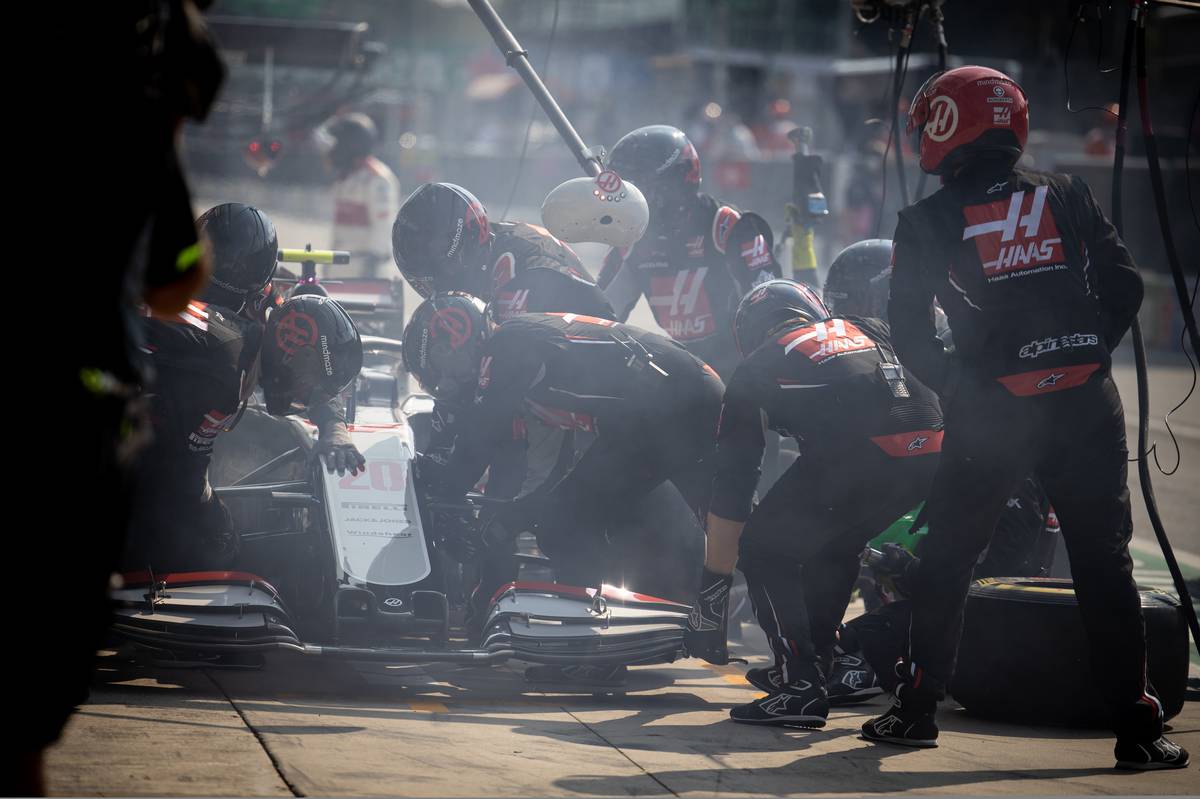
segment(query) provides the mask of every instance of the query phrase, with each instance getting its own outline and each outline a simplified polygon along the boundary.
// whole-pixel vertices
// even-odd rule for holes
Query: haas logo
[[[1007,279],[1014,274],[1065,262],[1062,243],[1054,218],[1047,205],[1048,186],[1040,186],[1032,194],[1023,190],[1013,193],[1008,199],[964,208],[965,226],[962,241],[973,239],[982,264],[985,277],[991,282]]]
[[[799,328],[787,334],[777,342],[783,346],[785,355],[797,349],[815,363],[820,364],[836,357],[863,350],[874,348],[875,343],[853,324],[842,319],[834,319]]]
[[[654,277],[651,282],[651,289],[648,301],[658,323],[674,339],[684,341],[701,338],[715,332],[715,323],[704,281],[709,268],[703,267],[695,270],[682,270],[672,275]]]
[[[300,349],[311,345],[315,342],[317,327],[313,317],[292,309],[279,322],[275,330],[276,343],[285,354],[289,356],[295,355]]]
[[[924,130],[925,134],[933,141],[938,143],[946,141],[956,132],[958,123],[958,110],[955,101],[948,96],[940,95],[932,100],[930,104],[929,117]]]

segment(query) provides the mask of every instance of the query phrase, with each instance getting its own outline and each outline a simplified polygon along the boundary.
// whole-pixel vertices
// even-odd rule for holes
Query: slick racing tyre
[[[1109,713],[1091,670],[1084,627],[1070,580],[1051,578],[1000,578],[977,580],[969,590],[957,667],[949,693],[971,713],[983,717],[1023,723],[1071,726],[1110,726]],[[1188,627],[1178,598],[1162,590],[1138,587],[1146,627],[1149,681],[1153,692],[1160,698],[1167,720],[1180,712],[1184,701],[1189,667]]]

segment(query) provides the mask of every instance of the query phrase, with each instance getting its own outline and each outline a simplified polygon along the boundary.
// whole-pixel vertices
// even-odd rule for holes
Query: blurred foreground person
[[[515,317],[487,333],[482,302],[465,294],[437,294],[417,309],[404,338],[406,367],[439,402],[454,408],[459,420],[453,449],[442,463],[423,456],[419,463],[421,481],[433,495],[455,500],[471,489],[518,429],[546,428],[566,439],[549,475],[532,474],[494,519],[493,535],[502,528],[507,540],[525,530],[535,532],[540,549],[550,558],[558,582],[591,587],[605,581],[684,602],[696,591],[702,535],[697,521],[706,507],[711,479],[710,457],[723,385],[712,369],[671,340],[608,320],[574,314],[529,314]],[[619,541],[631,510],[668,480],[692,510],[685,521],[653,527],[642,541]],[[655,538],[693,535],[696,558],[690,573],[675,545]],[[508,577],[500,575],[476,589],[476,601],[485,602]],[[571,441],[577,436],[591,440],[580,455]],[[490,541],[502,555],[507,541]],[[504,476],[492,473],[488,483]]]
[[[1144,625],[1127,545],[1131,536],[1124,412],[1110,372],[1110,355],[1127,330],[1142,300],[1142,284],[1131,256],[1081,179],[1013,168],[1026,143],[1028,106],[1020,86],[998,71],[970,65],[939,74],[924,84],[911,108],[909,129],[921,128],[920,163],[924,171],[944,177],[941,190],[901,212],[896,232],[890,307],[897,352],[912,372],[941,395],[947,418],[942,460],[926,506],[929,528],[912,585],[911,639],[892,710],[862,726],[866,738],[911,746],[936,746],[935,708],[952,676],[971,571],[1017,483],[1032,471],[1039,478],[1056,511],[1070,557],[1074,584],[1091,647],[1091,666],[1103,686],[1115,725],[1117,767],[1136,769],[1176,768],[1188,764],[1187,752],[1162,736],[1161,703],[1147,691]],[[946,312],[956,344],[950,355],[935,334],[930,307],[935,298]]]
[[[403,203],[392,228],[392,254],[400,272],[417,293],[428,300],[436,292],[461,291],[491,304],[496,323],[523,313],[568,312],[609,319],[614,318],[610,304],[591,279],[575,251],[540,226],[519,222],[491,222],[483,205],[468,190],[450,183],[423,184]]]
[[[149,399],[154,438],[139,465],[138,489],[127,562],[132,570],[152,569],[155,573],[230,568],[238,551],[238,537],[224,503],[211,491],[207,475],[216,436],[236,425],[242,407],[261,383],[269,413],[280,415],[303,409],[319,430],[318,449],[332,470],[357,472],[365,460],[352,443],[339,403],[333,400],[357,374],[363,358],[358,333],[347,314],[335,302],[319,295],[301,295],[273,309],[265,325],[247,305],[256,301],[275,270],[278,247],[274,226],[260,210],[235,202],[214,207],[200,217],[197,225],[210,246],[214,267],[212,283],[180,314],[145,319],[145,339],[156,376]]]
[[[725,609],[734,562],[745,576],[757,621],[766,633],[776,662],[771,667],[750,669],[746,678],[768,696],[730,710],[735,722],[823,727],[830,706],[825,683],[836,635],[859,571],[859,555],[865,543],[924,498],[941,450],[942,420],[935,394],[905,373],[892,350],[887,324],[875,319],[831,316],[810,287],[777,279],[753,289],[740,303],[735,318],[736,341],[745,356],[726,388],[717,442],[716,470],[707,529],[708,549],[696,631],[689,634],[689,652],[718,663],[725,659]],[[752,510],[752,501],[764,445],[764,426],[796,439],[802,454]]]
[[[379,140],[376,126],[369,116],[361,113],[350,113],[336,117],[320,127],[315,134],[319,145],[325,148],[328,165],[336,178],[333,189],[334,201],[333,249],[350,251],[353,255],[352,268],[339,267],[337,277],[387,277],[390,254],[389,230],[400,204],[400,184],[392,170],[372,154]]]
[[[82,514],[69,522],[63,517],[36,540],[29,562],[49,565],[55,574],[55,597],[72,610],[51,626],[30,614],[20,614],[14,637],[38,656],[23,659],[16,673],[17,705],[11,709],[23,726],[0,766],[6,794],[43,794],[42,750],[56,740],[73,709],[85,700],[95,657],[109,623],[108,586],[123,547],[128,511],[129,470],[146,435],[135,391],[142,378],[138,354],[136,308],[143,301],[163,314],[179,311],[207,277],[207,268],[198,246],[188,192],[174,145],[184,118],[204,120],[225,73],[198,11],[208,3],[170,0],[71,9],[65,48],[77,64],[86,64],[90,91],[74,92],[68,101],[51,100],[37,110],[51,119],[45,128],[65,138],[50,149],[69,152],[81,119],[120,119],[121,125],[94,127],[95,158],[60,159],[63,173],[40,182],[52,187],[80,181],[91,187],[120,187],[119,201],[100,202],[72,223],[71,243],[86,242],[86,253],[65,273],[66,290],[56,293],[55,304],[67,324],[48,332],[68,338],[48,365],[53,387],[38,399],[56,405],[54,418],[70,419],[70,462],[83,465],[87,477],[70,482],[70,504]],[[44,587],[41,569],[19,569],[15,592],[34,595]],[[29,448],[46,446],[44,428],[39,428]],[[39,94],[47,98],[58,96],[51,78]],[[62,198],[55,196],[29,207],[51,207]]]
[[[740,359],[732,335],[732,317],[740,299],[755,285],[782,275],[773,253],[773,236],[769,226],[758,214],[742,213],[700,192],[701,166],[696,149],[683,132],[665,124],[634,129],[614,145],[606,166],[641,189],[651,210],[648,231],[631,249],[609,251],[598,281],[622,321],[627,318],[643,294],[660,328],[727,379]]]

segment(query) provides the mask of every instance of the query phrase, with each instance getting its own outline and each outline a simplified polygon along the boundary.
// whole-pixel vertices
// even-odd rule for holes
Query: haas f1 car
[[[542,664],[628,665],[671,661],[680,656],[689,606],[614,586],[574,586],[554,583],[547,560],[536,554],[518,554],[521,579],[502,586],[492,597],[477,645],[468,647],[460,631],[472,570],[449,556],[462,529],[486,516],[487,497],[470,495],[457,507],[438,506],[422,495],[413,471],[417,435],[428,418],[428,400],[411,396],[402,409],[394,399],[400,393],[375,391],[374,396],[391,395],[385,407],[349,407],[354,443],[367,459],[366,471],[341,476],[328,472],[312,454],[316,430],[295,417],[280,419],[250,408],[232,431],[219,438],[211,473],[214,489],[230,509],[242,541],[237,570],[125,574],[123,586],[115,590],[115,634],[170,657],[213,660],[234,653],[286,650],[306,655],[401,663],[444,662],[489,664],[511,659]],[[355,394],[365,396],[363,381],[388,379],[384,365],[366,366]],[[390,350],[396,342],[364,336],[365,349]]]

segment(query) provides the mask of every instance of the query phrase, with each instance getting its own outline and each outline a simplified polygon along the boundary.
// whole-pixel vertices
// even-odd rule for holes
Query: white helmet
[[[616,248],[627,248],[637,242],[645,232],[649,221],[649,209],[643,193],[633,184],[620,178],[615,172],[607,171],[594,178],[582,177],[569,180],[559,185],[547,195],[542,207],[543,224],[554,236],[568,243],[589,242],[603,243]]]

